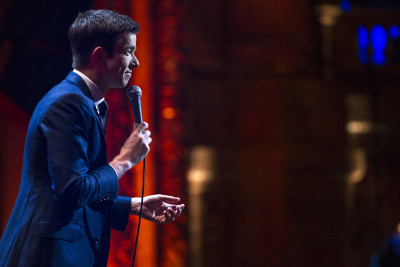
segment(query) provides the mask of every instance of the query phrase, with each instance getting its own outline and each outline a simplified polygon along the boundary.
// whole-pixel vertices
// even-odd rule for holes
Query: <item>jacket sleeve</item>
[[[112,228],[116,230],[123,231],[125,231],[126,226],[128,222],[130,212],[131,204],[131,198],[129,197],[118,196],[118,198],[113,200],[112,215]]]
[[[56,199],[60,201],[62,205],[70,210],[74,210],[95,202],[101,199],[116,199],[118,191],[118,179],[112,167],[106,164],[94,170],[90,170],[89,165],[88,150],[89,146],[99,146],[101,140],[92,140],[100,137],[95,135],[88,129],[95,129],[93,124],[97,122],[93,115],[93,110],[82,96],[77,94],[68,94],[63,96],[49,106],[43,117],[40,125],[46,144],[48,165],[48,169]]]

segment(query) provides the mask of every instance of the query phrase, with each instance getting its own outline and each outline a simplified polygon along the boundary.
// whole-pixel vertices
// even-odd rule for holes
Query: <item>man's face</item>
[[[139,63],[135,55],[136,47],[136,34],[126,34],[120,36],[117,40],[113,56],[108,58],[106,67],[107,69],[105,80],[108,88],[122,88],[127,85],[132,74],[132,69],[138,67]]]

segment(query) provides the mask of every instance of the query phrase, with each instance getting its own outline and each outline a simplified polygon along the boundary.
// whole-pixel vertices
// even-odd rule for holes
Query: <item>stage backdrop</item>
[[[146,178],[145,195],[157,193],[181,196],[182,202],[186,202],[184,177],[185,167],[183,156],[185,151],[181,143],[183,136],[183,129],[179,98],[180,67],[185,59],[179,51],[179,45],[182,40],[178,35],[182,23],[180,19],[185,10],[183,4],[178,1],[163,1],[159,3],[148,0],[93,0],[62,0],[54,2],[32,0],[18,1],[14,0],[0,3],[0,70],[1,86],[0,121],[5,128],[1,132],[1,197],[0,224],[2,232],[10,214],[18,191],[22,166],[22,158],[25,135],[30,115],[39,99],[54,85],[63,79],[71,69],[71,59],[67,35],[67,30],[77,13],[91,8],[98,9],[105,8],[126,14],[138,22],[142,29],[138,35],[136,52],[141,67],[135,71],[131,83],[140,86],[143,92],[142,100],[143,120],[149,123],[153,141],[150,152],[146,159]],[[162,226],[142,220],[135,266],[188,266],[187,248],[185,234],[186,214],[171,224]],[[106,135],[108,154],[110,160],[119,153],[120,148],[131,131],[134,122],[130,105],[125,90],[113,89],[105,95],[110,109]],[[112,236],[109,266],[131,266],[138,219],[137,216],[132,216],[125,232],[113,231]],[[119,194],[140,197],[142,185],[142,164],[139,164],[120,181]]]

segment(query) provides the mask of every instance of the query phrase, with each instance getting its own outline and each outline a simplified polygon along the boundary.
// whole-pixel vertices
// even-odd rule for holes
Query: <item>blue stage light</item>
[[[389,30],[389,34],[390,38],[395,39],[397,39],[400,35],[400,27],[396,25],[392,25],[394,26],[391,26]]]
[[[343,11],[347,12],[351,10],[351,5],[350,1],[346,0],[342,0],[340,4],[341,7]]]
[[[380,25],[377,25],[372,28],[371,33],[371,42],[373,50],[372,58],[373,62],[377,65],[384,65],[386,62],[385,50],[387,45],[387,36],[386,31],[384,27]]]
[[[365,26],[361,25],[357,28],[358,43],[359,59],[362,64],[367,64],[368,62],[368,49],[369,43],[368,30]]]

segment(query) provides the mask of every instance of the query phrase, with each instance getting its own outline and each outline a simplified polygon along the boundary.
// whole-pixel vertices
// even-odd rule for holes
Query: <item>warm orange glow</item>
[[[347,123],[347,132],[351,134],[361,134],[370,133],[372,130],[372,123],[368,121],[351,121]]]
[[[171,108],[165,108],[162,112],[163,117],[166,119],[172,119],[174,118],[176,114],[175,109]]]
[[[0,156],[3,160],[0,164],[0,186],[2,194],[0,196],[0,237],[3,232],[13,208],[18,192],[21,177],[24,146],[26,133],[29,122],[29,115],[16,105],[7,95],[0,91],[0,122],[5,131],[2,131],[1,147]],[[8,179],[1,179],[6,177]]]
[[[153,93],[152,61],[152,24],[150,15],[151,5],[151,1],[147,0],[140,1],[130,1],[131,17],[141,25],[141,30],[137,38],[137,48],[136,55],[140,63],[140,67],[135,72],[131,83],[139,85],[143,92],[141,100],[142,104],[143,120],[149,123],[150,132],[153,126],[154,108],[152,101],[154,92]],[[143,220],[142,221],[139,237],[139,241],[135,266],[158,266],[157,259],[156,228],[156,224]],[[155,194],[155,153],[150,152],[146,158],[146,176],[145,195]],[[135,187],[138,189],[135,193],[137,197],[140,193],[140,189],[143,185],[139,175],[135,175]],[[152,139],[157,139],[153,132]],[[136,171],[140,174],[141,167]]]
[[[348,177],[350,184],[354,184],[358,183],[362,181],[366,173],[367,169],[367,158],[365,150],[361,148],[356,148],[351,151],[351,166],[352,170]]]
[[[141,99],[143,118],[149,125],[149,130],[152,131],[152,139],[157,140],[153,130],[154,107],[152,102],[153,96],[152,72],[153,68],[152,64],[153,60],[152,38],[152,28],[150,14],[151,1],[147,0],[135,1],[128,1],[129,6],[126,6],[123,1],[113,1],[95,0],[92,7],[98,9],[104,8],[111,9],[117,12],[126,14],[139,23],[141,30],[137,37],[137,49],[135,53],[139,61],[140,67],[134,70],[130,85],[136,84],[142,89],[143,93]],[[112,241],[108,265],[111,267],[131,265],[138,220],[138,216],[131,216],[125,232],[113,231],[112,236]],[[142,219],[136,256],[135,266],[158,266],[157,257],[156,230],[156,224]],[[123,179],[120,183],[120,192],[125,191],[124,195],[137,197],[141,197],[142,181],[142,162],[131,170]],[[155,158],[154,147],[155,141],[150,145],[152,149],[146,158],[145,189],[145,195],[155,194]],[[126,125],[127,121],[133,122],[133,115],[130,109],[124,114],[119,114],[115,119],[118,125]],[[113,137],[117,137],[120,133],[122,140],[125,133],[120,129],[115,128],[112,132]],[[107,145],[113,150],[112,143],[107,141]],[[108,96],[109,104],[113,95],[109,93]],[[120,102],[121,93],[115,95]],[[122,132],[117,133],[118,130]]]

